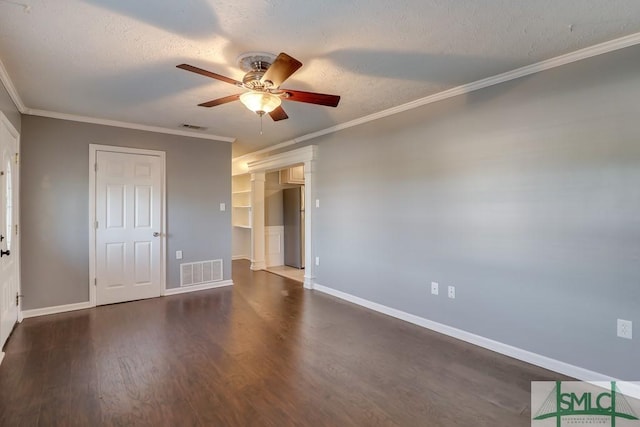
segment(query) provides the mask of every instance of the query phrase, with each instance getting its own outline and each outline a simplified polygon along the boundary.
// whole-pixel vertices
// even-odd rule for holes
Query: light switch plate
[[[226,204],[224,203],[220,203],[220,211],[225,211],[226,209]]]
[[[320,203],[319,199],[316,199],[315,202],[315,207],[318,208],[320,207]]]
[[[183,254],[182,250],[177,250],[176,253],[176,259],[180,260],[181,259],[183,258]]]

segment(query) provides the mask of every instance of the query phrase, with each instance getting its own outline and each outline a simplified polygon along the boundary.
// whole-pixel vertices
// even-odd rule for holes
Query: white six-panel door
[[[100,305],[160,296],[162,289],[161,275],[162,271],[162,189],[163,161],[159,156],[105,151],[96,151],[96,175],[95,206],[96,232],[95,236],[96,304]]]
[[[0,350],[5,343],[18,319],[19,265],[19,244],[16,227],[18,215],[18,165],[17,161],[18,143],[18,133],[0,112],[0,248],[1,252],[0,265]]]

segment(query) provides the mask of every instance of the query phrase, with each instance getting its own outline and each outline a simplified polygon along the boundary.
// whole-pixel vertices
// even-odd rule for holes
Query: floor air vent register
[[[212,260],[180,264],[180,286],[183,287],[209,283],[223,280],[223,268],[222,259],[217,260]]]

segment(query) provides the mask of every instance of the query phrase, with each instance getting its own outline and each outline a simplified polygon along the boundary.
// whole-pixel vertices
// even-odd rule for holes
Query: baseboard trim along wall
[[[36,309],[26,310],[22,311],[22,318],[28,318],[61,313],[85,309],[95,307],[89,301],[85,302],[63,305],[42,308]]]
[[[314,283],[313,289],[375,311],[443,334],[525,362],[583,381],[622,381],[612,377],[576,366],[512,346],[477,335],[392,308],[331,288]]]
[[[245,255],[234,255],[236,256],[232,256],[232,260],[246,260],[250,261],[250,257]]]
[[[165,290],[164,296],[168,296],[173,295],[186,293],[224,287],[233,285],[233,280],[227,280],[223,281],[210,282],[191,286],[180,287],[178,288],[170,288]]]
[[[36,317],[67,312],[91,308],[96,307],[87,301],[85,302],[34,309],[21,311],[21,318],[27,318]],[[180,294],[234,285],[232,280],[226,280],[224,281],[211,282],[187,287],[165,289],[164,296]]]

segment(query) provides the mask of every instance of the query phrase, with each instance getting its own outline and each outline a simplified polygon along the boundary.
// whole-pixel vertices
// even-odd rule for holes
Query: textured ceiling
[[[0,58],[27,108],[176,129],[182,122],[208,127],[206,133],[235,138],[234,151],[236,155],[295,138],[451,88],[612,39],[640,31],[640,0],[350,0],[301,1],[297,0],[78,0],[0,0]],[[238,102],[207,109],[195,104],[242,91],[234,86],[174,68],[184,62],[241,80],[243,73],[236,65],[236,57],[246,51],[286,52],[305,63],[282,87],[342,95],[338,109],[288,102],[283,103],[290,119],[275,123],[265,117],[263,135],[259,135],[260,119]]]

